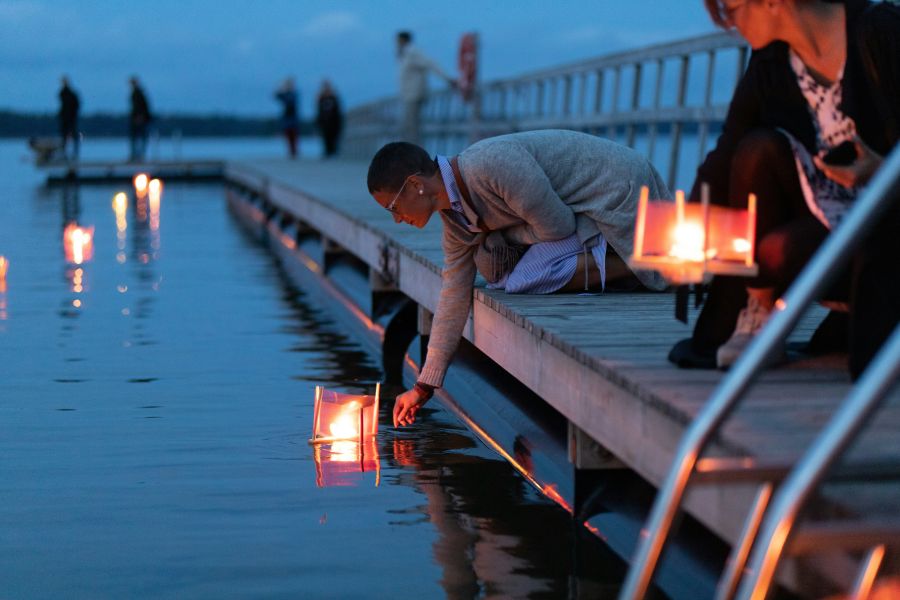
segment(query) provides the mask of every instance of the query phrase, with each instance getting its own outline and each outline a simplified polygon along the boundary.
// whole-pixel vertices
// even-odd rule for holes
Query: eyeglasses
[[[406,185],[411,177],[416,176],[421,174],[421,172],[417,172],[410,175],[406,178],[398,191],[391,201],[386,207],[389,212],[393,213],[397,212],[395,206]]]

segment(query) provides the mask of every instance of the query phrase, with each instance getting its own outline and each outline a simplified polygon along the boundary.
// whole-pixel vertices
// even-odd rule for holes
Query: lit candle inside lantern
[[[377,422],[380,385],[377,383],[375,396],[341,394],[316,386],[316,393],[314,405],[313,432],[311,443],[340,440],[362,440],[377,433]]]
[[[682,191],[676,192],[675,201],[649,201],[643,188],[637,211],[634,249],[629,261],[633,268],[655,270],[674,283],[696,283],[707,281],[715,274],[754,276],[758,270],[753,259],[756,210],[756,197],[750,196],[747,210],[710,205],[708,185],[701,187],[701,203],[688,204]]]
[[[149,176],[145,173],[139,173],[133,177],[133,182],[136,194],[138,198],[142,198],[147,195],[148,190]]]
[[[63,234],[64,240],[64,248],[67,261],[76,264],[80,264],[91,259],[93,254],[93,237],[94,227],[83,228],[74,223],[70,223],[65,229]]]

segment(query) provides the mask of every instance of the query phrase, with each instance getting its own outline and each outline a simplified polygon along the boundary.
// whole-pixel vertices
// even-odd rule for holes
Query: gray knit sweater
[[[629,257],[632,252],[637,203],[641,186],[648,185],[651,199],[669,198],[670,194],[661,177],[647,159],[629,148],[595,136],[572,131],[543,130],[499,136],[478,142],[459,154],[459,169],[471,195],[471,205],[464,203],[464,211],[470,223],[480,223],[485,231],[500,231],[509,243],[526,244],[562,239],[576,233],[580,241],[590,247],[596,243],[597,234],[601,233],[620,256]],[[442,243],[445,261],[442,273],[442,287],[428,345],[427,359],[418,380],[439,387],[463,331],[471,307],[475,272],[474,253],[484,235],[468,231],[446,215],[442,215],[443,223]],[[644,272],[636,274],[648,288],[661,290],[666,284],[657,273]]]

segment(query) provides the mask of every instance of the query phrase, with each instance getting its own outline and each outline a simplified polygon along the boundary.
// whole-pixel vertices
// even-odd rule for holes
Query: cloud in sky
[[[301,31],[304,37],[313,38],[317,38],[339,36],[347,35],[363,29],[362,19],[358,14],[347,11],[332,11],[317,15],[304,25]]]

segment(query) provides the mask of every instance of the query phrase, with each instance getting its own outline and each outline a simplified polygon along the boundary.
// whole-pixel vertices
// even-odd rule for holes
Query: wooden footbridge
[[[808,359],[795,354],[788,364],[762,372],[740,402],[711,416],[710,404],[722,404],[727,374],[715,371],[679,370],[665,360],[669,348],[692,330],[673,318],[673,296],[667,293],[529,296],[508,295],[477,286],[463,346],[496,371],[510,375],[568,424],[568,455],[574,473],[629,468],[655,487],[674,493],[675,503],[657,505],[647,529],[635,533],[624,553],[654,565],[659,554],[655,539],[681,508],[734,549],[717,597],[731,598],[745,566],[758,530],[765,530],[769,501],[784,478],[794,490],[798,460],[808,467],[810,449],[820,448],[821,433],[860,391],[852,387],[842,354]],[[383,345],[385,358],[403,364],[394,355],[417,335],[427,337],[439,294],[442,258],[438,220],[419,231],[397,223],[366,194],[366,159],[395,132],[400,106],[394,98],[355,108],[348,117],[347,155],[360,160],[321,161],[253,160],[225,163],[223,170],[230,206],[245,223],[264,235],[289,272],[306,273],[330,289],[333,257],[348,257],[365,272],[365,289],[344,305]],[[746,61],[748,51],[731,35],[716,34],[594,59],[480,85],[474,101],[465,104],[449,90],[433,93],[426,104],[424,126],[428,150],[452,154],[477,137],[512,131],[551,127],[575,129],[609,137],[645,152],[672,185],[686,185],[724,116],[730,91]],[[800,595],[816,597],[852,585],[862,598],[877,574],[900,572],[899,562],[884,550],[900,541],[900,395],[895,385],[864,388],[884,399],[850,430],[860,434],[840,460],[828,458],[828,479],[803,496],[806,520],[779,528],[782,542],[790,535],[790,559],[777,571],[777,580]],[[403,298],[415,313],[402,325],[378,323],[377,295]],[[574,491],[542,489],[590,526],[590,509]],[[806,340],[825,312],[814,304],[793,332],[792,340]],[[464,403],[442,391],[438,395],[481,435],[476,417],[465,414]],[[422,358],[411,348],[405,367],[408,384]],[[448,380],[464,381],[472,375],[458,363],[448,371]],[[516,452],[497,449],[530,478]],[[643,578],[630,576],[628,589],[643,595]],[[890,382],[900,360],[888,358],[883,369]],[[686,464],[689,487],[673,464],[676,458]],[[895,171],[885,190],[900,190]],[[703,440],[697,447],[686,445],[685,436]],[[684,597],[712,596],[707,590]],[[697,435],[698,423],[712,427]]]

